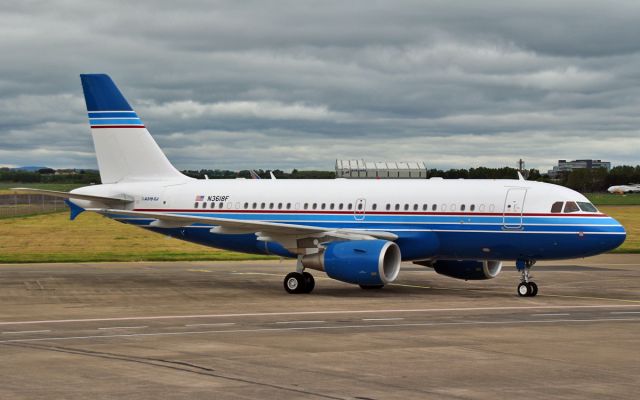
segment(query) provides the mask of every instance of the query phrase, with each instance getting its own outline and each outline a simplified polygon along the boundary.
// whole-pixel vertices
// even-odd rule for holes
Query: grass
[[[586,193],[585,195],[593,204],[597,206],[616,205],[640,205],[640,193],[628,194],[621,195],[617,194],[603,193]]]
[[[215,249],[186,242],[113,221],[93,213],[82,214],[74,221],[69,221],[68,213],[60,213],[3,219],[0,223],[0,263],[67,262],[132,261],[160,261],[239,260],[265,259],[274,257],[247,254]]]
[[[50,190],[63,191],[67,192],[76,188],[89,185],[85,184],[71,183],[22,183],[4,182],[0,182],[0,194],[10,194],[14,193],[8,189],[18,187],[26,188],[30,188]]]
[[[619,221],[625,228],[627,232],[627,237],[623,245],[613,251],[615,253],[640,253],[640,206],[602,206],[598,208],[603,212]]]
[[[68,220],[68,212],[23,217],[9,218],[0,220],[0,263],[67,262],[132,261],[194,261],[267,259],[272,257],[239,253],[216,249],[189,243],[150,232],[140,228],[116,222],[92,213],[84,213],[73,222]],[[601,206],[601,210],[621,222],[627,230],[627,240],[615,253],[640,253],[640,206]]]

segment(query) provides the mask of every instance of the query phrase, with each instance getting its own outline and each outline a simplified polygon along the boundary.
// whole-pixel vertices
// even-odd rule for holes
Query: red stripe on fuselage
[[[238,209],[135,209],[132,211],[151,212],[187,212],[210,213],[238,213],[261,214],[269,213],[270,214],[319,214],[328,215],[332,214],[347,215],[418,215],[449,216],[512,216],[517,217],[522,215],[524,217],[608,217],[604,214],[566,214],[558,213],[554,214],[536,213],[527,213],[523,214],[517,213],[471,213],[449,212],[395,212],[371,211],[354,213],[354,211],[316,210],[282,210],[264,209],[260,210]]]

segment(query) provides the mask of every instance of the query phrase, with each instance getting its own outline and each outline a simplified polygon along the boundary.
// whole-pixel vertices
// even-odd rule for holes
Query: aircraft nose
[[[623,244],[626,239],[627,234],[624,226],[620,222],[613,218],[609,217],[614,222],[612,231],[614,234],[610,234],[611,237],[607,245],[607,251],[613,250]]]

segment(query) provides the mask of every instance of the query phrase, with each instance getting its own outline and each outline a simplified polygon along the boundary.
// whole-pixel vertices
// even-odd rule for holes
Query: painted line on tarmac
[[[21,334],[40,333],[47,333],[52,331],[50,330],[32,330],[30,331],[10,331],[2,332],[2,334]]]
[[[331,330],[386,328],[419,327],[458,326],[485,325],[485,326],[500,325],[516,325],[535,324],[568,323],[611,322],[640,322],[640,318],[599,318],[595,319],[566,319],[517,321],[483,321],[449,322],[410,323],[392,324],[377,324],[355,325],[331,326],[295,327],[242,329],[220,330],[173,332],[141,333],[79,336],[12,339],[0,340],[0,344],[5,343],[48,341],[99,339],[143,337],[178,336],[229,333],[276,333],[290,331]]]
[[[569,313],[549,313],[545,314],[532,314],[532,316],[567,316],[571,314]]]
[[[624,312],[609,312],[612,314],[640,314],[640,311],[626,311]]]
[[[302,324],[321,323],[326,323],[326,321],[316,320],[307,320],[305,321],[278,321],[274,323],[277,324]]]
[[[370,318],[368,319],[362,319],[362,321],[389,321],[400,320],[404,320],[404,318]]]
[[[201,324],[187,324],[183,326],[188,327],[208,326],[228,326],[235,325],[235,323],[203,323]]]
[[[273,312],[250,313],[208,314],[182,315],[151,316],[77,319],[43,320],[17,321],[10,321],[0,322],[0,326],[44,324],[95,322],[156,320],[213,318],[254,317],[285,316],[318,315],[374,314],[393,313],[413,313],[446,312],[491,311],[549,310],[588,309],[617,308],[633,308],[640,307],[640,304],[601,304],[599,305],[552,305],[518,306],[478,307],[439,308],[413,309],[377,309],[355,310],[331,310],[309,311]]]
[[[98,330],[114,330],[133,329],[143,329],[149,327],[147,326],[117,326],[113,327],[99,327]]]

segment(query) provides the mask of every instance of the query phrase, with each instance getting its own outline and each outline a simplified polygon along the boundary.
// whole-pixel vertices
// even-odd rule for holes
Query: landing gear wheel
[[[284,288],[287,292],[291,294],[304,293],[306,286],[306,279],[302,273],[294,272],[290,272],[292,273],[287,274],[283,282]]]
[[[378,290],[383,288],[384,286],[383,284],[377,285],[366,285],[360,284],[361,289],[368,290]]]
[[[311,274],[307,272],[303,272],[303,276],[305,280],[305,288],[304,293],[308,293],[312,292],[315,286],[315,280],[312,274]]]
[[[517,288],[517,292],[520,297],[526,297],[530,296],[531,290],[531,289],[530,285],[524,282],[523,282],[519,284]]]
[[[530,285],[531,292],[529,296],[532,297],[536,296],[538,292],[538,287],[536,283],[534,282],[529,282],[529,287]]]

